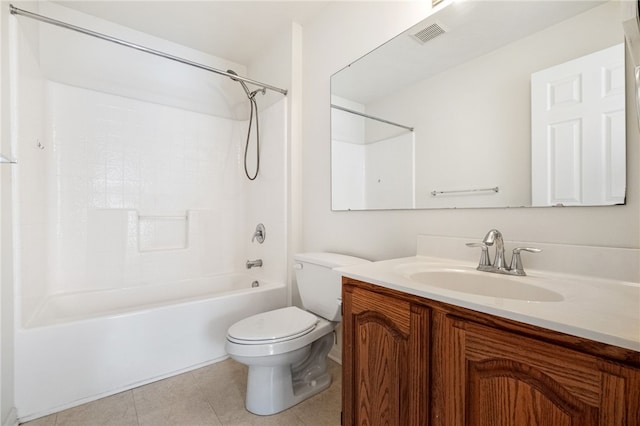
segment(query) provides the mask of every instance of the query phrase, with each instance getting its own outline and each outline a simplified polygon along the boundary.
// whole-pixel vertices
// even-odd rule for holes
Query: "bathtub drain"
[[[251,287],[254,288],[259,287],[259,283],[256,279],[256,281],[253,281]]]

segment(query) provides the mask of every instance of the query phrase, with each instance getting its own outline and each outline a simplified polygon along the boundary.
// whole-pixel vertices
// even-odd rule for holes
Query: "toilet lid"
[[[281,341],[290,340],[308,333],[314,329],[318,321],[317,316],[296,307],[288,307],[255,315],[242,320],[231,326],[228,331],[228,337],[232,342],[247,344],[276,343]]]

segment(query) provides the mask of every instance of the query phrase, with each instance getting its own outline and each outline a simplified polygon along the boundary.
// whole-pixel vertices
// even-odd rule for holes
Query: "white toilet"
[[[306,310],[295,307],[288,307],[251,316],[236,323],[228,329],[226,349],[231,358],[248,366],[246,409],[257,415],[271,415],[287,409],[327,388],[332,381],[327,369],[327,356],[334,343],[334,330],[341,318],[341,275],[332,269],[369,261],[355,257],[332,253],[307,253],[294,255],[297,282],[302,302]]]

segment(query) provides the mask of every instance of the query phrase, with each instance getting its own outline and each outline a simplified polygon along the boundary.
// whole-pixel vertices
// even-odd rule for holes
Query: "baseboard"
[[[15,407],[12,407],[7,416],[2,424],[2,426],[18,426],[18,421],[16,409]]]

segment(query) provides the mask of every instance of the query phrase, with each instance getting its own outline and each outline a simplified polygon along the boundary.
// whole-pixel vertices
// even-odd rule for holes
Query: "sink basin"
[[[483,296],[537,302],[558,302],[564,300],[562,295],[553,291],[527,282],[530,277],[518,277],[472,270],[452,268],[443,268],[423,270],[418,270],[414,266],[413,271],[402,274],[407,278],[417,283],[449,290]]]

